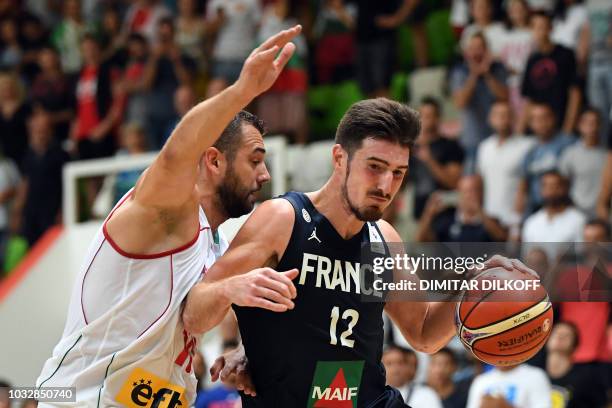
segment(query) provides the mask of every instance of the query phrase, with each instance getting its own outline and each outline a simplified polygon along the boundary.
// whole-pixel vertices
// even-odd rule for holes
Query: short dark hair
[[[134,33],[130,33],[127,38],[128,43],[131,42],[137,42],[143,44],[141,45],[145,45],[149,44],[145,36],[139,33],[135,32]]]
[[[551,26],[553,18],[551,14],[545,11],[541,10],[537,10],[537,11],[532,12],[530,17],[530,21],[532,21],[536,18],[544,18],[549,21],[548,22]]]
[[[231,162],[234,158],[239,146],[239,142],[242,136],[242,125],[250,125],[254,127],[263,135],[265,134],[265,127],[264,122],[255,115],[249,112],[242,110],[231,120],[213,146],[223,153],[224,153],[228,161]]]
[[[598,218],[590,218],[585,225],[585,227],[590,226],[594,226],[602,228],[605,232],[606,239],[610,239],[612,233],[610,225],[608,222],[602,219]]]
[[[458,364],[458,360],[456,355],[451,349],[447,347],[443,347],[443,348],[437,351],[434,355],[439,354],[446,354],[456,366]]]
[[[158,27],[160,27],[164,25],[168,25],[174,32],[175,28],[175,23],[173,18],[168,16],[166,17],[162,17],[158,22]]]
[[[435,109],[438,116],[442,116],[442,108],[440,103],[437,99],[432,96],[426,96],[421,99],[421,106],[431,106]]]
[[[586,114],[593,114],[595,115],[598,122],[599,123],[601,123],[602,116],[600,112],[600,111],[593,107],[589,106],[587,106],[581,111],[580,116],[581,117]]]
[[[555,323],[555,327],[562,324],[568,326],[572,331],[574,335],[574,340],[572,344],[572,352],[576,350],[580,344],[580,333],[578,327],[573,322],[565,320],[562,320]]]
[[[360,148],[364,139],[369,138],[391,141],[399,144],[404,147],[411,147],[420,132],[420,120],[418,112],[404,104],[384,98],[362,100],[353,104],[343,116],[337,129],[334,143],[340,144],[350,157],[354,151]]]
[[[554,176],[558,178],[564,185],[565,187],[569,187],[570,182],[568,178],[557,170],[556,169],[552,169],[547,171],[546,171],[541,175],[540,179],[541,179],[546,176]]]
[[[87,32],[81,36],[80,44],[82,44],[89,41],[95,44],[99,47],[101,47],[101,43],[99,39],[96,35],[91,32]]]

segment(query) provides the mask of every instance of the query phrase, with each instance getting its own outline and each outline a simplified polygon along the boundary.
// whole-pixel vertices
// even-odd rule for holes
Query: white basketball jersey
[[[202,277],[205,272],[227,248],[227,242],[221,235],[216,243],[203,210],[199,208],[199,231],[194,224],[194,239],[183,247],[156,255],[139,255],[126,253],[113,242],[106,230],[106,220],[92,243],[72,294],[66,324],[62,338],[53,351],[52,357],[46,362],[36,383],[38,387],[65,386],[76,386],[77,404],[63,404],[63,406],[112,407],[189,407],[195,399],[196,381],[192,363],[198,340],[184,329],[181,318],[182,304],[189,291]],[[115,208],[129,197],[129,192]],[[40,407],[49,406],[41,402]]]

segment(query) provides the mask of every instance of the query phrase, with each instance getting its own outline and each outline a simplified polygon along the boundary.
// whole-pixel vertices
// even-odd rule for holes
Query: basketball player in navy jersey
[[[289,292],[283,288],[258,292],[269,301],[267,310],[234,306],[252,379],[257,397],[243,396],[243,407],[287,408],[318,407],[406,407],[398,391],[385,386],[385,376],[381,361],[383,342],[383,310],[387,312],[412,346],[419,351],[431,353],[445,346],[454,334],[454,302],[363,302],[364,290],[354,278],[360,262],[362,244],[378,242],[402,242],[394,228],[380,218],[398,190],[407,171],[410,147],[419,133],[420,123],[416,112],[404,105],[387,99],[379,98],[355,103],[343,117],[336,133],[336,144],[332,149],[333,175],[320,190],[306,194],[293,192],[263,203],[246,222],[227,251],[209,271],[205,280],[190,291],[183,314],[184,325],[194,332],[204,332],[219,322],[230,308],[228,283],[255,267],[269,267],[270,276],[276,273],[272,268],[282,270],[297,268],[300,272]],[[518,267],[512,260],[495,258],[489,266]],[[289,298],[292,303],[289,311],[282,313]]]
[[[223,257],[209,270],[206,281],[191,289],[183,315],[184,323],[190,331],[203,332],[216,324],[229,309],[231,302],[224,295],[227,283],[253,268],[265,266],[281,270],[299,268],[300,274],[294,281],[296,296],[291,292],[292,310],[285,313],[273,313],[263,309],[235,307],[244,346],[257,396],[243,398],[244,407],[366,407],[405,406],[398,392],[385,386],[385,376],[381,361],[383,342],[383,309],[389,314],[412,346],[421,351],[433,352],[443,347],[454,334],[454,303],[363,302],[359,286],[349,276],[359,266],[362,244],[376,241],[401,242],[400,235],[387,223],[379,219],[399,189],[408,167],[409,151],[420,130],[418,114],[406,105],[380,98],[358,102],[350,108],[340,123],[332,153],[334,170],[330,179],[320,190],[309,193],[290,193],[262,204],[246,222]],[[284,306],[279,291],[262,294],[280,311]]]

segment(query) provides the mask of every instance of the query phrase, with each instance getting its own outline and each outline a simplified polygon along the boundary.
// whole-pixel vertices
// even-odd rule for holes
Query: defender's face
[[[265,149],[262,135],[256,128],[250,125],[244,125],[242,129],[243,134],[241,140],[240,145],[232,162],[228,164],[224,178],[219,188],[219,194],[222,202],[229,216],[233,218],[241,216],[248,213],[252,210],[257,199],[257,192],[262,188],[263,184],[270,180],[270,175],[264,162],[265,154]]]
[[[381,218],[384,211],[388,206],[400,187],[408,168],[409,148],[400,145],[389,141],[368,138],[363,141],[361,148],[355,151],[347,165],[343,193],[345,200],[353,214],[361,221],[375,221]]]

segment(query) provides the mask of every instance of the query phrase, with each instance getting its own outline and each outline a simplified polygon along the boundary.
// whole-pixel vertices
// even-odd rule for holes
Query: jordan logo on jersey
[[[364,365],[364,361],[319,361],[317,363],[309,396],[308,408],[353,408],[357,407],[357,403],[360,383]]]
[[[315,227],[312,232],[312,233],[308,239],[308,241],[313,240],[313,239],[317,241],[319,242],[317,243],[321,243],[321,240],[317,237],[316,232],[316,227]]]
[[[185,389],[153,374],[141,368],[136,368],[130,375],[115,398],[117,402],[122,404],[127,407],[166,408],[188,407],[187,403],[184,397]]]

